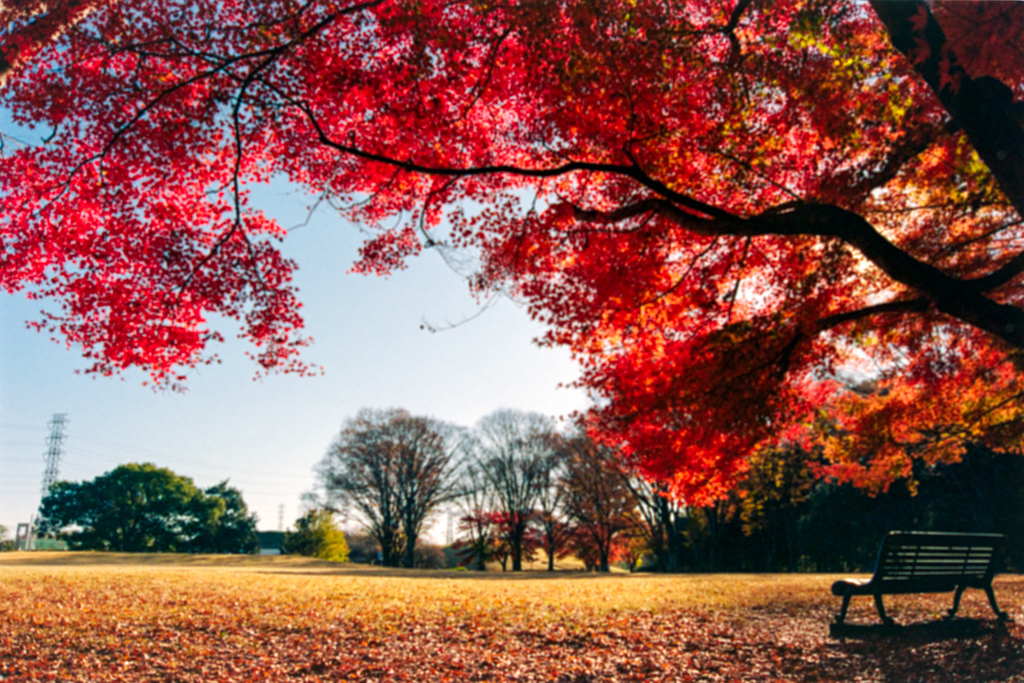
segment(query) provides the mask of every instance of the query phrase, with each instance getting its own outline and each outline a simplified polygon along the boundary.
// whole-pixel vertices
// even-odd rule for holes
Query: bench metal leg
[[[1001,621],[1005,621],[1009,619],[1009,615],[1005,611],[1001,611],[998,607],[992,586],[990,585],[985,587],[985,591],[990,604],[997,617]]]
[[[844,623],[848,608],[852,595],[848,593],[843,595],[842,603],[840,612],[835,623],[840,625]]]
[[[962,595],[966,587],[964,586],[958,586],[955,591],[954,596],[953,605],[951,609],[947,611],[947,618],[953,618],[958,610]]]
[[[876,608],[882,621],[885,625],[890,626],[894,624],[894,620],[886,615],[882,595],[881,593],[874,593],[873,595]]]

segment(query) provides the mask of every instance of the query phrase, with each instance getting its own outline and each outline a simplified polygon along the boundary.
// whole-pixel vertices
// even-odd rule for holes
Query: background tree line
[[[204,490],[197,488],[191,479],[151,464],[129,463],[84,483],[61,481],[53,485],[42,500],[37,533],[41,536],[64,540],[70,549],[127,552],[255,553],[260,552],[260,541],[256,529],[257,516],[249,512],[240,492],[225,481]],[[329,510],[312,509],[296,520],[294,530],[284,533],[280,551],[284,554],[299,554],[331,561],[346,562],[350,553],[346,540]],[[6,529],[0,525],[0,550],[14,549],[6,540]]]
[[[72,549],[135,552],[253,553],[259,552],[255,515],[249,512],[240,492],[225,481],[204,490],[197,487],[191,479],[148,463],[122,465],[90,481],[78,482],[61,481],[54,484],[41,502],[38,532],[41,536],[62,537]]]
[[[667,495],[668,484],[635,475],[614,450],[597,444],[578,431],[559,431],[552,419],[533,413],[499,409],[469,430],[396,410],[364,410],[347,422],[317,468],[318,491],[309,499],[321,507],[359,521],[378,554],[366,549],[359,556],[389,566],[424,566],[416,551],[431,515],[443,509],[458,511],[458,539],[454,545],[455,556],[462,565],[478,569],[497,562],[503,570],[520,571],[525,563],[545,557],[549,571],[558,559],[575,555],[587,568],[606,572],[616,561],[629,568],[656,571],[840,571],[871,568],[881,535],[892,529],[987,531],[1008,534],[1007,557],[1012,568],[1024,569],[1024,461],[1016,454],[1000,454],[971,445],[960,464],[917,464],[911,478],[899,480],[884,491],[872,492],[819,477],[814,470],[824,462],[820,455],[794,447],[758,452],[740,486],[710,507],[692,507]]]
[[[739,486],[709,507],[694,507],[668,495],[669,483],[637,476],[615,450],[596,443],[577,430],[559,430],[552,419],[535,413],[499,409],[470,430],[399,410],[364,410],[346,422],[315,471],[319,490],[310,496],[311,508],[285,537],[282,551],[344,562],[348,559],[402,567],[442,567],[450,562],[438,548],[420,542],[432,515],[442,510],[458,510],[458,539],[449,553],[460,565],[482,569],[493,563],[513,572],[543,556],[552,572],[557,559],[574,556],[588,569],[608,571],[613,563],[654,571],[841,571],[871,568],[880,538],[891,529],[1004,532],[1008,538],[1007,557],[1011,568],[1024,569],[1024,458],[969,444],[962,462],[928,464],[918,460],[911,475],[876,493],[818,476],[826,458],[813,450],[783,447],[757,452]],[[71,548],[135,552],[257,553],[256,515],[250,514],[240,492],[225,481],[202,491],[188,478],[151,464],[126,464],[85,483],[57,482],[41,503],[39,534],[65,538]],[[366,533],[345,538],[334,517],[339,513],[360,522]]]

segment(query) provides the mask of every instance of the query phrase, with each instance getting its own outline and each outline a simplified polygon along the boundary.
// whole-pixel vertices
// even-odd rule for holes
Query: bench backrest
[[[903,583],[909,591],[913,587],[935,590],[951,590],[957,586],[982,586],[990,584],[996,569],[997,552],[1006,538],[1001,534],[987,534],[934,532],[890,532],[884,539],[877,562],[873,582],[880,582],[895,590]]]

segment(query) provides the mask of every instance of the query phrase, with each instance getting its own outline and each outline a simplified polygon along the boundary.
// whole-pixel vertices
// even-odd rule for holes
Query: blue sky
[[[74,373],[86,365],[79,354],[24,328],[40,303],[0,294],[0,522],[13,533],[16,523],[27,521],[39,504],[48,421],[55,412],[69,414],[60,473],[62,479],[88,480],[125,462],[152,462],[191,477],[204,488],[229,478],[260,518],[260,529],[277,529],[280,504],[287,524],[300,514],[300,495],[313,486],[312,466],[321,458],[346,417],[365,407],[399,407],[466,426],[498,408],[511,407],[559,416],[587,407],[582,391],[557,387],[574,379],[577,371],[564,349],[539,349],[531,340],[544,331],[521,309],[506,299],[465,324],[435,334],[421,329],[422,320],[442,326],[471,316],[479,310],[464,281],[431,252],[412,260],[410,268],[385,279],[345,274],[356,257],[361,237],[357,228],[340,219],[329,207],[321,207],[309,223],[290,231],[282,250],[301,265],[297,276],[308,332],[316,341],[304,357],[326,369],[322,377],[273,376],[254,383],[255,366],[244,356],[245,345],[233,340],[233,328],[222,329],[229,341],[221,347],[222,364],[194,370],[187,393],[156,393],[142,385],[142,374],[96,379]],[[253,202],[288,227],[304,223],[310,198],[281,184],[253,189]]]

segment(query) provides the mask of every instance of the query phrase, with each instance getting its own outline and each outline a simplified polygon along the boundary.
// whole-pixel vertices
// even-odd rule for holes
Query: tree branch
[[[1009,282],[1019,275],[1024,271],[1024,252],[1020,252],[1006,262],[996,270],[984,276],[970,280],[970,284],[980,292],[989,292]]]
[[[694,233],[707,236],[730,235],[749,237],[773,235],[835,237],[854,247],[892,279],[913,289],[932,302],[936,309],[986,331],[1019,348],[1024,348],[1024,312],[1014,306],[998,303],[983,295],[1024,271],[1024,254],[1016,256],[992,274],[973,280],[966,280],[948,275],[936,267],[918,260],[889,241],[860,215],[836,206],[802,203],[784,205],[747,219],[731,215],[725,220],[710,220],[673,208],[670,202],[652,197],[611,212],[577,211],[579,218],[601,222],[618,222],[648,212],[654,212],[672,219]]]
[[[957,61],[940,26],[925,2],[895,2],[883,0],[871,0],[871,6],[887,30],[894,47],[908,58],[917,72],[928,84],[957,125],[961,127],[982,160],[990,170],[1020,216],[1024,216],[1024,129],[1017,122],[1013,113],[1013,93],[1006,85],[991,77],[971,78]]]
[[[613,223],[651,212],[665,216],[693,233],[708,236],[731,235],[750,237],[771,235],[835,237],[853,246],[892,279],[920,293],[940,311],[988,332],[1018,348],[1024,348],[1024,311],[1011,305],[997,303],[984,295],[990,284],[1010,279],[1014,267],[1024,268],[1015,261],[978,284],[948,275],[934,266],[918,260],[889,241],[861,216],[838,206],[796,202],[776,207],[757,216],[745,218],[676,191],[649,175],[634,162],[629,165],[599,162],[571,161],[552,167],[533,168],[503,164],[470,167],[436,166],[411,160],[402,160],[332,139],[323,128],[308,103],[292,101],[309,119],[321,144],[351,156],[393,166],[408,172],[456,177],[501,174],[532,178],[551,178],[575,172],[600,172],[632,178],[657,195],[610,212],[592,211],[574,208],[575,215],[582,220]]]
[[[60,0],[52,3],[32,3],[27,11],[32,17],[19,16],[9,7],[0,8],[5,20],[17,19],[19,24],[5,32],[0,49],[0,87],[38,52],[57,40],[72,27],[86,18],[95,11],[111,4],[115,4],[119,0]]]
[[[915,290],[931,301],[936,309],[986,331],[1018,348],[1024,348],[1024,311],[1014,306],[998,303],[983,295],[985,290],[967,281],[947,275],[936,267],[920,261],[891,243],[859,215],[838,207],[825,205],[802,204],[782,211],[770,212],[745,222],[747,227],[740,234],[818,235],[836,237],[855,247],[867,258],[893,279]]]
[[[892,301],[825,317],[817,322],[814,329],[814,334],[826,331],[845,323],[880,315],[888,315],[908,313],[925,313],[930,306],[929,300],[921,297],[911,299]]]

